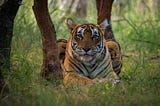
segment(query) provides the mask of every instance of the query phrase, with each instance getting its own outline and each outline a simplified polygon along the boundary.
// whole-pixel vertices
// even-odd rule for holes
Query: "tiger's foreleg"
[[[110,52],[109,53],[107,49],[106,50],[107,58],[103,59],[107,62],[104,63],[107,63],[103,65],[106,66],[107,65],[106,69],[104,69],[105,74],[106,76],[102,78],[99,79],[99,82],[102,83],[106,84],[107,83],[112,83],[110,84],[114,85],[120,82],[119,77],[116,73],[113,66],[113,60],[112,60]],[[106,44],[106,49],[107,47],[108,49],[108,44]]]
[[[112,69],[107,75],[105,78],[99,78],[98,81],[100,83],[105,84],[109,83],[113,86],[119,83],[120,81],[118,76]]]
[[[64,76],[64,80],[63,81],[64,85],[78,86],[76,87],[81,86],[92,86],[95,82],[95,81],[86,77],[80,75],[80,74],[73,72],[65,72]]]

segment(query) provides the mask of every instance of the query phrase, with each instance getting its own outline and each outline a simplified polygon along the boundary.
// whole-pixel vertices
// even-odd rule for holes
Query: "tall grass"
[[[109,105],[160,105],[159,101],[160,99],[160,70],[160,60],[158,57],[160,54],[160,35],[159,37],[160,29],[160,15],[157,11],[153,13],[153,10],[147,10],[144,15],[139,9],[137,5],[140,2],[136,1],[137,2],[132,1],[130,8],[126,5],[123,9],[121,13],[117,15],[117,5],[115,1],[112,12],[112,25],[116,40],[120,43],[122,49],[123,55],[123,69],[120,75],[121,81],[122,83],[113,88],[109,88],[105,85],[99,85],[92,88],[83,88],[83,90],[77,88],[73,89],[66,89],[63,84],[56,86],[51,82],[49,82],[38,76],[41,69],[42,59],[42,52],[41,35],[32,10],[33,0],[24,0],[23,3],[24,3],[20,8],[15,20],[14,29],[14,35],[12,41],[11,64],[12,64],[10,72],[5,73],[5,80],[7,83],[9,90],[7,94],[1,98],[0,105],[4,106],[31,105],[45,106],[58,105],[101,105],[99,106]],[[69,31],[66,26],[64,22],[60,20],[63,13],[63,11],[56,9],[50,8],[51,16],[57,32],[57,38],[69,38]],[[88,8],[87,13],[87,21],[91,23],[96,23],[97,17],[95,2],[93,0],[89,0]],[[76,20],[75,16],[71,14],[67,17],[72,17]],[[148,2],[148,7],[151,8],[151,6]],[[79,20],[82,22],[84,20]]]

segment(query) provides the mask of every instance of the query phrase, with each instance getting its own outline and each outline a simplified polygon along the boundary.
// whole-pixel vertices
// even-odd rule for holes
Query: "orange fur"
[[[103,30],[101,30],[101,26],[100,25],[88,24],[77,25],[72,23],[72,19],[68,21],[68,25],[71,30],[71,35],[68,41],[64,40],[58,42],[58,49],[59,53],[64,55],[59,55],[64,73],[64,79],[63,81],[65,85],[71,85],[78,86],[85,85],[90,86],[98,82],[104,82],[109,81],[113,82],[110,80],[113,79],[117,80],[118,78],[117,74],[119,74],[121,70],[121,52],[120,47],[118,43],[113,41],[105,41],[104,39]],[[104,46],[104,48],[103,52],[98,54],[98,53],[93,55],[92,53],[87,51],[96,49],[97,44],[101,42],[103,42]],[[93,38],[94,33],[93,35],[94,30],[92,28],[98,29],[97,30],[98,34],[98,38]],[[84,55],[83,52],[90,53],[89,55]],[[84,51],[76,54],[75,52],[77,52],[80,50]],[[95,71],[91,69],[95,66],[96,66]],[[100,74],[96,74],[96,72],[101,72]],[[73,42],[77,43],[73,46]],[[74,51],[74,46],[75,46],[76,49]],[[90,70],[94,71],[90,73]],[[76,35],[79,34],[80,32],[80,35]],[[78,49],[78,51],[77,51],[77,47]],[[65,52],[65,56],[64,53],[64,51]],[[85,30],[82,29],[84,28]]]

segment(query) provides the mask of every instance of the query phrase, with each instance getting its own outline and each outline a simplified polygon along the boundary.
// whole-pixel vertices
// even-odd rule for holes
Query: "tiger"
[[[72,19],[68,18],[66,22],[71,34],[70,38],[67,40],[59,40],[58,43],[59,52],[59,56],[61,63],[62,68],[64,72],[63,74],[64,78],[63,81],[64,85],[78,85],[76,86],[83,85],[87,85],[89,86],[94,84],[95,83],[105,81],[109,81],[113,84],[119,83],[119,79],[118,74],[120,73],[121,69],[121,52],[119,44],[113,41],[109,41],[105,40],[104,35],[105,28],[109,25],[107,19],[105,19],[100,25],[90,24],[92,23],[82,24],[75,24],[75,23]],[[114,66],[113,61],[115,61],[115,65]],[[65,51],[65,56],[64,54]]]

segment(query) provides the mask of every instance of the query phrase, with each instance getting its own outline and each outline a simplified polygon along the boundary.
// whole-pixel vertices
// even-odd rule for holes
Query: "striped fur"
[[[114,80],[115,82],[118,78],[117,74],[114,72],[112,64],[111,55],[109,52],[108,45],[109,44],[105,41],[103,33],[105,33],[100,29],[104,29],[105,25],[105,23],[102,23],[103,26],[99,25],[89,24],[76,25],[71,21],[73,20],[69,20],[68,25],[71,30],[71,35],[68,41],[66,46],[66,50],[64,62],[62,65],[64,72],[64,84],[83,85],[91,85],[95,83],[95,79],[101,79],[113,81]]]

